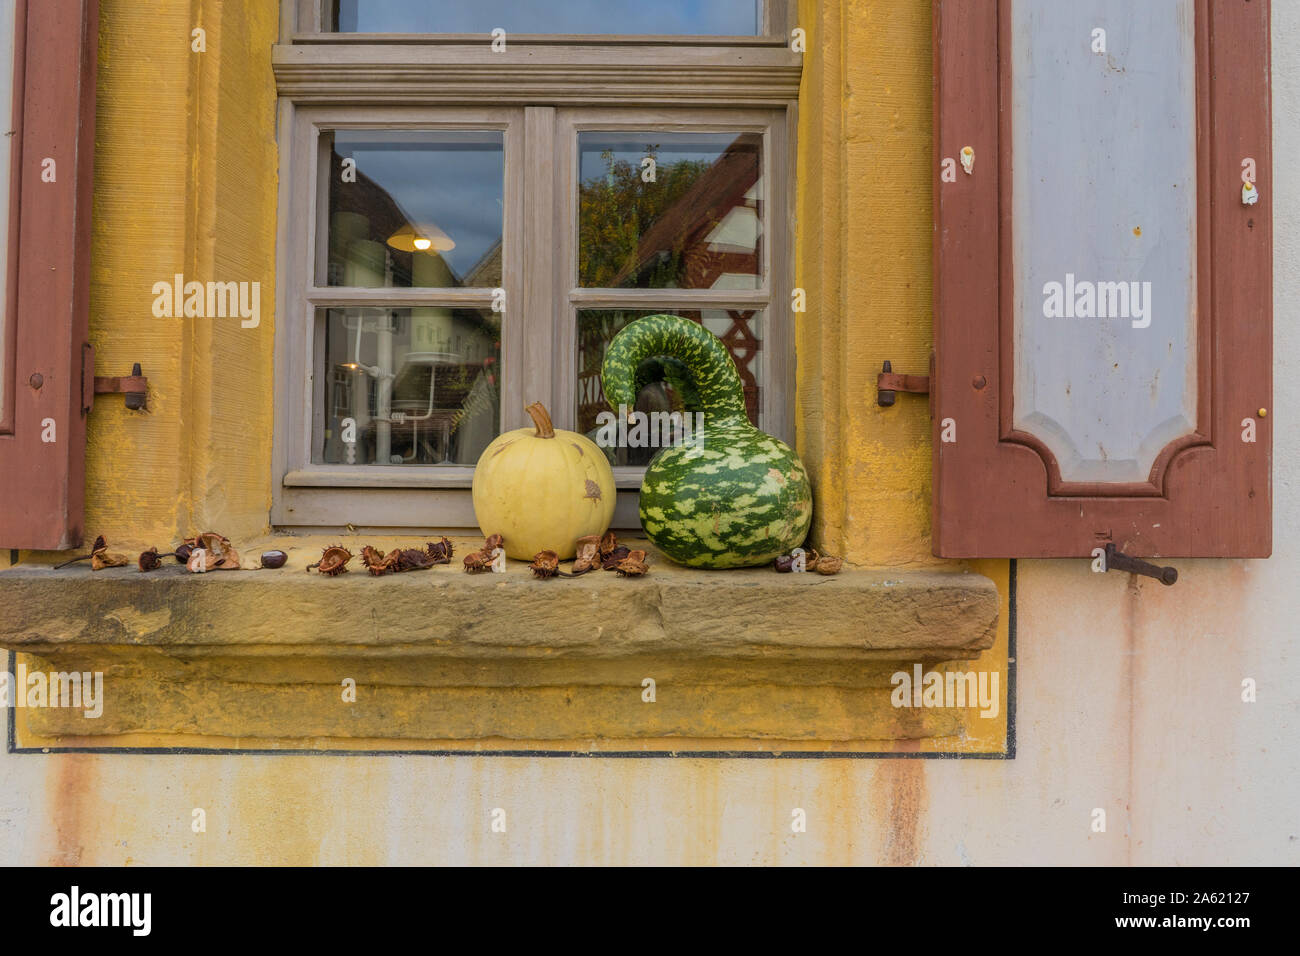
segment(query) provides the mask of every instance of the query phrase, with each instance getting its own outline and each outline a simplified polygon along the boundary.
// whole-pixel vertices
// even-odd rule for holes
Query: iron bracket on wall
[[[884,360],[882,371],[878,376],[877,383],[878,392],[877,404],[882,407],[894,406],[898,391],[920,394],[929,394],[931,378],[927,376],[893,373],[891,361]]]
[[[103,377],[94,375],[94,347],[87,343],[83,345],[82,391],[83,401],[83,412],[89,412],[93,406],[94,395],[123,393],[125,406],[129,410],[146,410],[148,381],[142,374],[140,363],[133,363],[131,374],[127,376]]]
[[[1106,570],[1125,571],[1155,578],[1168,587],[1172,585],[1178,580],[1178,573],[1175,568],[1167,566],[1162,567],[1124,554],[1118,551],[1114,543],[1108,543],[1105,547],[1105,562]]]

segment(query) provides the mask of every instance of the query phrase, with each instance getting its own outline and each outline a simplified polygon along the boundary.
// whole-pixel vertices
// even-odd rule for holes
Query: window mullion
[[[560,392],[565,340],[556,272],[564,251],[556,232],[555,214],[559,207],[557,176],[564,160],[557,156],[555,108],[535,105],[524,110],[523,184],[523,233],[519,247],[521,306],[510,321],[519,349],[510,371],[521,384],[520,399],[507,409],[503,429],[526,425],[523,405],[539,399],[547,404],[557,427],[572,428],[572,412],[565,405]]]
[[[306,300],[312,307],[339,308],[365,307],[386,308],[397,308],[427,306],[467,307],[491,309],[495,298],[494,289],[475,288],[337,287],[311,287],[306,294]]]

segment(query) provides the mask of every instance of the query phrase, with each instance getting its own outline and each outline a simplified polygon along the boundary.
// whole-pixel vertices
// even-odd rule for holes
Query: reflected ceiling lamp
[[[388,238],[387,244],[397,250],[411,253],[418,252],[429,254],[445,252],[454,249],[456,244],[442,229],[431,223],[408,223]]]

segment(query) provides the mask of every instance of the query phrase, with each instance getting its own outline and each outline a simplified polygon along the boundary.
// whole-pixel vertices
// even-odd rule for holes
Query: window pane
[[[762,22],[762,0],[472,0],[325,0],[325,22],[338,32],[486,34],[497,28],[520,34],[732,35],[737,36],[758,36]]]
[[[578,345],[576,394],[578,431],[596,440],[598,428],[597,415],[609,409],[600,383],[600,371],[608,345],[618,332],[633,321],[644,316],[667,312],[702,324],[725,343],[739,371],[750,421],[758,426],[762,389],[764,385],[761,360],[763,312],[759,310],[729,309],[707,309],[691,311],[667,308],[640,310],[578,310]],[[647,360],[650,382],[638,395],[637,410],[647,413],[697,411],[698,404],[693,396],[694,384],[681,368],[659,360]],[[606,448],[613,463],[621,465],[646,465],[659,448]]]
[[[755,289],[761,285],[763,218],[760,134],[649,132],[585,132],[579,134],[579,286],[590,288],[626,288]]]
[[[323,134],[330,149],[328,217],[325,227],[328,256],[320,282],[332,286],[391,287],[500,287],[504,183],[504,137],[501,131],[402,131],[340,130]]]
[[[325,344],[316,369],[318,383],[313,435],[313,462],[331,464],[474,464],[485,447],[499,432],[501,315],[487,310],[433,307],[321,309],[316,313]],[[354,423],[355,433],[346,428],[349,419]]]

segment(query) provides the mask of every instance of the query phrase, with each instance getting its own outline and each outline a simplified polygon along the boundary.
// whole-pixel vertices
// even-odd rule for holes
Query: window
[[[936,3],[934,510],[935,554],[946,557],[1081,557],[1109,544],[1138,556],[1265,557],[1271,549],[1271,210],[1268,5],[1181,0],[1077,5],[1013,1],[971,4]],[[957,171],[958,156],[974,162],[968,173]]]
[[[799,57],[787,49],[784,3],[542,4],[513,2],[409,4],[340,0],[334,3],[285,3],[284,42],[274,53],[281,103],[281,180],[274,525],[474,528],[468,491],[478,455],[500,431],[527,425],[524,404],[545,401],[557,426],[595,435],[605,403],[598,376],[606,346],[619,330],[639,316],[668,311],[702,323],[726,342],[741,372],[752,421],[787,440],[793,440],[791,319],[792,117],[798,89]],[[616,527],[637,526],[635,493],[649,456],[640,449],[610,448],[620,493]],[[691,385],[666,365],[637,400],[648,410],[689,407]],[[505,28],[504,49],[494,50],[492,30]]]

